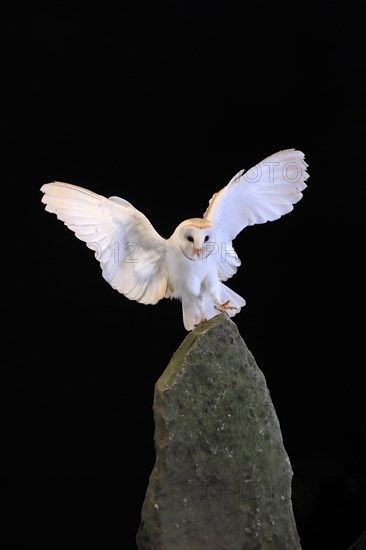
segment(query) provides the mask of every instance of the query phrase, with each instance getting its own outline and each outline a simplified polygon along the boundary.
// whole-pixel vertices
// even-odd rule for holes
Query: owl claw
[[[229,303],[230,303],[228,299],[227,301],[222,304],[217,305],[213,306],[219,311],[221,311],[223,312],[227,310],[236,310],[237,308],[233,306],[230,306]]]
[[[194,324],[194,328],[198,327],[201,324],[207,321],[208,320],[204,317],[202,317],[198,323]]]

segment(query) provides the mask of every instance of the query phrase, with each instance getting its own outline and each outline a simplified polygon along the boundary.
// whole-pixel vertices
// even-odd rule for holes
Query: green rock
[[[156,462],[151,474],[141,514],[141,524],[137,534],[138,550],[301,550],[292,507],[291,496],[292,469],[283,443],[279,424],[264,377],[233,322],[223,313],[191,331],[176,352],[155,386],[154,405]]]

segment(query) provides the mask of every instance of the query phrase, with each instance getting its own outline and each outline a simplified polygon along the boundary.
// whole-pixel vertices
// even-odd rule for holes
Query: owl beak
[[[197,257],[199,257],[201,255],[202,249],[203,248],[195,248],[194,250]]]

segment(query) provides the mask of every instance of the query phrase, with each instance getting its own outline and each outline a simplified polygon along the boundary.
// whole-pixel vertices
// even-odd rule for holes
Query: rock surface
[[[358,539],[350,546],[348,550],[366,550],[366,529],[365,529]]]
[[[264,377],[234,324],[225,314],[221,314],[191,331],[176,352],[155,386],[154,405],[156,462],[151,474],[141,514],[141,524],[137,534],[138,550],[297,550],[301,548],[294,518],[291,499],[292,469],[283,443],[279,424]]]

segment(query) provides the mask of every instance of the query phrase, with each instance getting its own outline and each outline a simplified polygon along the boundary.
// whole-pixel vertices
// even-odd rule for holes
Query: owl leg
[[[230,305],[229,299],[222,303],[222,296],[220,300],[220,290],[219,285],[217,279],[207,276],[205,282],[210,295],[213,301],[215,309],[223,312],[229,310],[236,310],[237,308]]]
[[[193,326],[197,327],[200,324],[207,321],[206,316],[204,310],[203,302],[201,298],[197,298],[196,303],[200,312],[200,318],[198,322]]]
[[[206,316],[204,312],[202,300],[197,296],[191,294],[187,294],[182,298],[183,318],[184,325],[187,330],[191,330],[206,320]]]
[[[194,328],[207,320],[206,317],[202,295],[201,282],[200,278],[196,274],[191,274],[187,279],[187,288],[189,292],[185,298],[183,299],[183,303],[185,307],[191,310],[192,315],[194,311],[195,318],[193,324]]]

